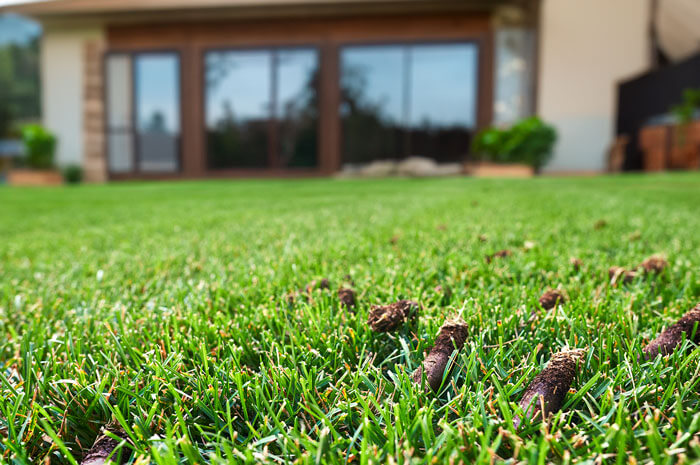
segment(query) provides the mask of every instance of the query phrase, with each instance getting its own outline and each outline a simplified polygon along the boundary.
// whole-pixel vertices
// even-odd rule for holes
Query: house
[[[616,82],[646,70],[652,62],[649,36],[650,0],[12,0],[6,0],[0,11],[11,11],[37,19],[43,25],[42,52],[43,120],[59,137],[58,162],[83,164],[87,179],[180,178],[251,175],[326,175],[340,170],[343,165],[423,154],[444,163],[465,159],[474,132],[491,124],[504,124],[535,113],[556,126],[560,137],[548,171],[602,172],[614,133]]]

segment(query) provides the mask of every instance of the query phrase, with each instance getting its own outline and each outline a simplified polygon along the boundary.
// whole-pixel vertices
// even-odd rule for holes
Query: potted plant
[[[11,171],[9,177],[10,184],[21,185],[54,185],[62,183],[62,176],[54,167],[54,157],[56,146],[56,137],[49,131],[39,124],[28,124],[21,128],[21,136],[24,147],[25,155],[23,161],[24,166],[23,169],[16,169]]]
[[[470,163],[465,167],[468,173],[478,176],[515,176],[519,177],[530,176],[539,172],[551,157],[554,145],[557,139],[556,130],[537,117],[530,117],[521,120],[510,127],[505,128],[493,127],[488,128],[478,133],[472,143],[472,151],[478,163]]]
[[[669,113],[653,119],[653,123],[644,126],[640,131],[639,142],[644,155],[644,171],[659,171],[669,169],[700,169],[700,89],[686,89],[683,93],[682,102],[670,108]]]
[[[677,120],[677,124],[673,126],[670,134],[671,140],[667,163],[669,168],[674,169],[696,169],[700,167],[700,120],[698,120],[698,111],[700,108],[700,88],[698,89],[686,89],[683,93],[683,100],[681,104],[672,107],[671,111]]]

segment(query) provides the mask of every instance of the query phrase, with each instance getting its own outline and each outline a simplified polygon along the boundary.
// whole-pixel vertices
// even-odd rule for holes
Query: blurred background
[[[64,182],[252,176],[371,176],[412,175],[530,176],[534,174],[590,174],[626,171],[694,170],[700,168],[700,4],[699,0],[233,0],[0,0],[0,182],[15,184],[54,184]]]

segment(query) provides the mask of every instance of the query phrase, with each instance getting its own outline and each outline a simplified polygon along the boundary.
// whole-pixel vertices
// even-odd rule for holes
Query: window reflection
[[[467,155],[471,136],[476,123],[476,104],[478,69],[478,47],[472,44],[427,44],[423,45],[360,46],[345,47],[341,52],[342,94],[341,114],[343,129],[343,161],[347,163],[365,162],[376,159],[401,158],[413,155],[427,156],[440,161],[460,160]]]
[[[206,116],[207,146],[209,165],[211,169],[230,168],[251,168],[297,166],[311,167],[317,165],[317,141],[318,99],[317,95],[318,57],[314,50],[302,49],[283,50],[225,51],[207,53],[205,58],[206,76]]]
[[[106,60],[106,95],[108,168],[111,174],[127,174],[137,172],[173,173],[179,169],[180,107],[179,56],[174,53],[125,53],[109,55]]]
[[[136,56],[135,63],[136,69],[135,76],[136,116],[138,144],[138,167],[143,172],[175,172],[178,168],[178,145],[180,130],[179,91],[179,58],[173,54],[151,54]]]
[[[341,77],[342,101],[341,111],[343,138],[343,158],[345,163],[360,163],[378,159],[396,158],[402,155],[401,146],[403,117],[402,72],[404,53],[401,47],[389,46],[349,47],[342,51],[341,58],[342,73]]]
[[[276,115],[278,122],[279,154],[281,166],[298,167],[312,167],[317,165],[317,153],[318,139],[317,135],[318,119],[318,58],[316,52],[309,50],[284,50],[277,53],[277,101]]]
[[[110,55],[106,62],[107,84],[106,93],[108,166],[110,173],[128,173],[133,171],[132,107],[132,78],[131,61],[129,55]]]
[[[409,74],[410,104],[408,129],[410,133],[408,140],[407,154],[431,157],[443,162],[461,160],[468,154],[472,131],[476,124],[477,66],[477,48],[472,45],[421,45],[410,48],[410,69]]]
[[[494,122],[501,124],[508,124],[533,114],[532,90],[534,75],[533,65],[535,52],[535,35],[533,29],[515,28],[499,28],[495,34],[495,54],[496,62],[495,85]]]
[[[271,57],[268,51],[237,51],[235,52],[211,52],[206,55],[206,111],[208,159],[211,168],[240,167],[263,167],[267,165],[268,157],[268,136],[271,106],[270,108]]]

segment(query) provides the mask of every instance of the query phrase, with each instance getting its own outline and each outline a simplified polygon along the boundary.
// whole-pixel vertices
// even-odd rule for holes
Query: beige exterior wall
[[[51,130],[57,134],[58,142],[56,161],[57,165],[78,164],[83,166],[85,160],[83,121],[84,66],[85,44],[91,41],[102,39],[102,30],[98,27],[86,29],[64,28],[53,28],[45,27],[42,39],[41,56],[43,123]]]
[[[623,79],[645,71],[649,65],[648,24],[650,9],[648,0],[543,0],[541,22],[539,79],[537,108],[539,115],[557,127],[559,138],[554,157],[546,169],[550,171],[602,171],[605,166],[606,153],[614,135],[615,126],[616,84]]]

